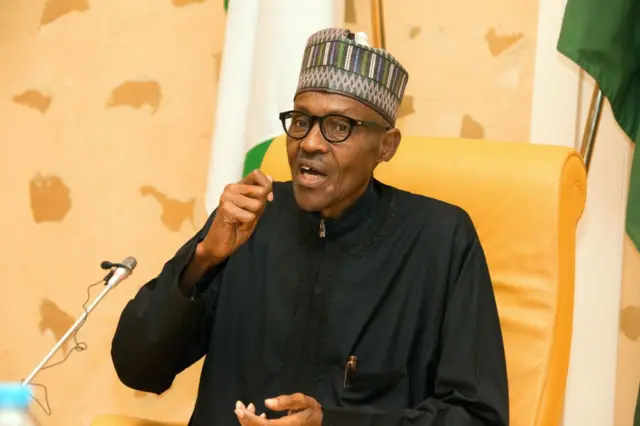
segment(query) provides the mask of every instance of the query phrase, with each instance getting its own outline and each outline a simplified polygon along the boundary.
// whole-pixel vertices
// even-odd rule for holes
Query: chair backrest
[[[473,220],[486,253],[496,295],[505,343],[510,389],[511,426],[547,426],[560,424],[567,376],[572,330],[575,264],[575,239],[577,223],[583,211],[586,199],[586,172],[580,155],[574,150],[563,147],[531,144],[443,138],[404,137],[393,160],[378,167],[376,177],[383,182],[408,191],[444,200],[464,208]],[[272,141],[260,168],[276,180],[291,180],[286,155],[285,138],[281,136]]]

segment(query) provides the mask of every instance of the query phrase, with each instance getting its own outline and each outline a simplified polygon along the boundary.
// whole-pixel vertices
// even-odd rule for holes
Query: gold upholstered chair
[[[573,314],[576,228],[585,204],[586,194],[586,175],[582,160],[576,151],[562,147],[530,144],[442,138],[404,137],[395,158],[379,167],[375,175],[381,181],[408,191],[433,197],[461,206],[469,213],[475,224],[486,253],[498,303],[501,323],[505,340],[510,390],[511,426],[547,426],[560,424],[570,352]],[[289,180],[290,175],[285,152],[285,138],[275,138],[266,154],[261,169],[276,180]],[[106,416],[96,419],[92,426],[157,426],[161,424],[129,418]]]

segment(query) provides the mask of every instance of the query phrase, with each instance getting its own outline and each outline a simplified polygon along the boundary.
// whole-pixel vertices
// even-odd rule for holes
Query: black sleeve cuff
[[[227,263],[227,258],[223,262],[208,270],[199,281],[196,282],[191,288],[188,294],[180,293],[186,298],[190,300],[195,300],[205,295],[210,288],[212,283],[215,279],[222,271]],[[175,268],[179,268],[178,279],[176,286],[179,286],[180,279],[184,273],[187,267],[195,254],[196,249],[199,243],[203,241],[204,237],[198,236],[191,241],[180,250],[176,255],[176,259],[180,259]]]

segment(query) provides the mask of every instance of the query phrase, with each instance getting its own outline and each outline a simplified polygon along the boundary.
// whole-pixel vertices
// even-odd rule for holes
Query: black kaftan
[[[264,398],[300,392],[316,398],[323,407],[325,425],[385,425],[464,426],[508,424],[508,389],[503,343],[493,290],[484,254],[471,220],[462,209],[430,198],[411,194],[373,180],[366,192],[339,220],[322,220],[318,214],[300,211],[295,201],[291,182],[274,183],[274,200],[268,205],[252,237],[222,264],[209,272],[194,288],[197,297],[185,297],[178,288],[179,278],[211,224],[213,214],[203,229],[182,247],[155,278],[146,284],[124,309],[112,345],[112,359],[121,381],[131,388],[160,394],[169,388],[178,373],[206,355],[191,426],[238,425],[234,410],[236,401],[252,402],[270,417],[282,415],[265,410]],[[355,368],[346,367],[349,357],[356,357]]]

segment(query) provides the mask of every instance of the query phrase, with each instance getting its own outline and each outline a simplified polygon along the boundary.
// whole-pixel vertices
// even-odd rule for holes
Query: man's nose
[[[325,153],[329,151],[328,143],[324,137],[321,130],[319,122],[314,122],[307,136],[303,140],[300,145],[303,150],[309,153],[315,153],[320,152]]]

